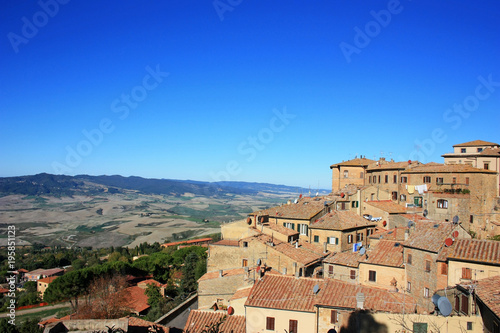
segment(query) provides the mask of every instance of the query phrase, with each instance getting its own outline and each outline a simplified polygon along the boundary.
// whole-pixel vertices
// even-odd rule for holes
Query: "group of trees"
[[[116,318],[124,314],[116,309],[123,308],[123,303],[119,300],[128,298],[126,294],[121,294],[122,289],[127,285],[124,281],[126,276],[152,276],[161,283],[167,284],[166,297],[158,298],[158,294],[151,286],[148,292],[151,296],[150,304],[153,313],[150,317],[159,314],[163,314],[168,305],[176,300],[185,298],[189,294],[197,289],[196,280],[206,272],[206,249],[198,246],[193,246],[177,250],[167,249],[142,257],[132,263],[124,262],[119,259],[109,261],[103,264],[71,271],[53,281],[45,291],[44,300],[50,303],[66,300],[70,301],[73,311],[81,314],[85,317],[91,318],[102,317]],[[173,274],[180,271],[182,275],[180,286],[174,281]],[[109,312],[103,309],[109,307]],[[115,296],[109,297],[110,293]],[[110,299],[117,302],[112,303]]]

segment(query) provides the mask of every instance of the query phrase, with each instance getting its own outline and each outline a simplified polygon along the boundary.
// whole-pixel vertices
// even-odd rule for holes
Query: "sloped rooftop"
[[[310,224],[309,228],[314,229],[337,230],[344,230],[363,227],[375,226],[377,224],[367,220],[354,212],[348,211],[338,211],[334,210],[320,218]]]

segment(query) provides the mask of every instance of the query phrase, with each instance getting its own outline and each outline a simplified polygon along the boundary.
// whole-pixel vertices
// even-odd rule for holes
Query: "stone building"
[[[376,161],[362,157],[339,163],[331,165],[330,168],[332,171],[332,192],[338,191],[343,188],[347,185],[355,185],[362,186],[366,185],[366,171],[367,167]]]
[[[332,211],[315,221],[310,226],[310,237],[309,241],[313,244],[323,247],[328,251],[337,252],[352,251],[355,244],[359,246],[367,244],[367,238],[373,231],[376,224],[350,211]]]
[[[445,241],[449,238],[471,238],[459,224],[430,221],[417,221],[409,230],[408,239],[402,243],[404,247],[404,262],[406,269],[406,281],[405,288],[407,293],[415,297],[421,306],[425,308],[430,312],[435,306],[431,303],[431,298],[434,292],[439,289],[438,284],[438,280],[444,280],[448,274],[448,268],[446,264],[438,260],[441,251],[446,248]]]
[[[466,143],[458,144],[453,146],[454,151],[451,153],[447,153],[442,155],[445,164],[465,164],[473,167],[497,172],[497,183],[500,190],[500,179],[498,175],[500,172],[500,145],[497,143],[489,142],[481,140],[474,140]]]

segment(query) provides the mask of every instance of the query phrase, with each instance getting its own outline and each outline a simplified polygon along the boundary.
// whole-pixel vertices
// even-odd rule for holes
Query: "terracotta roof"
[[[299,232],[283,226],[282,225],[271,222],[269,223],[263,224],[265,228],[266,227],[272,229],[272,230],[284,235],[289,236],[297,235],[300,233]]]
[[[238,275],[244,275],[245,273],[245,269],[243,268],[235,268],[237,269],[222,270],[223,272],[223,277],[226,277]],[[198,279],[198,282],[201,281],[209,280],[214,279],[218,279],[219,277],[219,270],[205,273],[203,276]]]
[[[145,293],[145,289],[143,289],[137,286],[132,286],[134,287],[129,287],[123,290],[127,296],[127,302],[126,306],[132,310],[139,313],[149,308],[150,306],[148,303],[148,297]]]
[[[168,333],[170,332],[170,328],[154,322],[147,321],[143,319],[136,317],[128,317],[128,320],[129,332],[134,331],[136,333],[137,329],[130,330],[131,327],[139,328],[137,327],[145,328],[145,330],[139,330],[142,332],[150,332],[146,329],[149,329],[151,327],[156,329],[152,331],[158,333]]]
[[[390,170],[402,170],[406,169],[409,166],[414,167],[423,164],[417,161],[412,161],[410,165],[407,160],[403,162],[393,162],[379,163],[379,165],[374,164],[369,166],[366,171]]]
[[[500,155],[500,148],[487,148],[483,150],[479,155],[486,156],[492,156],[496,157]]]
[[[309,228],[314,229],[337,230],[344,230],[365,227],[374,226],[377,224],[370,221],[351,211],[333,211],[310,224]]]
[[[36,275],[51,276],[59,273],[64,272],[64,269],[58,268],[53,268],[49,269],[37,269],[26,273],[26,275]]]
[[[396,241],[404,241],[406,231],[409,228],[405,227],[398,227],[391,229],[387,230],[383,229],[374,233],[368,237],[372,239],[380,239]]]
[[[50,283],[59,277],[57,276],[50,276],[52,277],[42,278],[44,279],[39,279],[38,282],[47,283],[49,284]]]
[[[21,273],[26,273],[29,272],[25,269],[19,269],[18,272]]]
[[[394,202],[390,200],[385,200],[383,201],[369,201],[365,202],[365,203],[382,210],[391,214],[402,214],[407,213],[407,208]]]
[[[453,145],[453,147],[462,147],[479,146],[499,146],[499,144],[491,142],[489,142],[481,140],[476,140],[468,142],[467,142],[460,144]]]
[[[162,285],[161,283],[153,279],[148,279],[143,281],[142,281],[137,284],[138,285],[142,285],[146,286],[150,284],[152,284],[158,287],[161,287]]]
[[[402,267],[403,261],[403,245],[399,242],[387,240],[380,240],[375,247],[371,247],[367,252],[368,259],[364,261],[365,263],[385,266],[398,267]]]
[[[469,239],[458,239],[456,242],[455,248],[452,254],[448,257],[449,259],[464,260],[478,262],[488,263],[500,265],[500,242],[496,241],[485,240]]]
[[[391,312],[402,312],[403,306],[403,295],[397,295],[381,288],[370,287],[348,283],[339,280],[329,279],[295,278],[296,277],[273,275],[267,275],[261,280],[256,282],[249,297],[246,302],[245,306],[268,308],[296,311],[314,312],[317,305],[355,309],[357,304],[356,299],[356,294],[363,293],[366,298],[364,304],[364,308],[373,310]],[[405,306],[406,304],[406,311],[411,312],[415,311],[415,301],[408,295],[406,295]],[[317,294],[312,293],[315,285],[319,285],[319,290]]]
[[[290,243],[282,242],[270,236],[263,234],[258,235],[242,239],[249,242],[256,241],[260,242],[264,244],[268,244],[272,242],[275,246],[269,247],[283,254],[293,260],[305,266],[306,266],[319,260],[326,256],[322,251],[321,247],[313,245],[309,243],[299,241],[299,247],[296,247]]]
[[[202,239],[198,239],[182,241],[167,243],[161,245],[162,247],[166,247],[178,245],[183,244],[192,244],[208,242],[212,242],[212,238],[200,238]]]
[[[404,246],[423,250],[438,253],[441,248],[443,247],[445,239],[451,237],[451,235],[456,226],[450,222],[439,222],[431,221],[427,222],[423,221],[416,221],[415,226],[410,229],[409,237],[407,241],[403,242]]]
[[[189,314],[188,319],[184,328],[184,331],[191,333],[200,333],[205,330],[206,330],[207,326],[217,323],[224,318],[225,318],[223,323],[220,327],[220,331],[227,332],[241,333],[246,331],[245,324],[245,316],[239,315],[227,315],[226,311],[193,310],[192,310],[191,310]]]
[[[495,276],[493,277],[486,278],[477,281],[476,290],[476,294],[485,305],[498,317],[500,317],[500,276]]]
[[[5,288],[0,287],[0,294],[8,293],[10,290]]]
[[[247,298],[250,294],[252,287],[245,287],[247,288],[243,288],[236,291],[230,299],[229,301],[235,300],[238,299]]]
[[[370,159],[362,158],[357,158],[343,162],[337,163],[330,166],[331,169],[338,166],[367,166],[371,164],[377,162],[375,161]]]
[[[276,217],[280,218],[299,219],[303,219],[308,220],[312,218],[316,215],[320,213],[324,208],[324,198],[320,197],[316,197],[314,198],[303,198],[298,201],[298,203],[285,204],[285,205],[273,207],[268,209],[252,213],[254,215],[267,215],[271,218]]]
[[[423,216],[417,214],[413,214],[410,213],[406,214],[401,214],[399,215],[409,220],[414,221],[428,221],[429,219]]]
[[[441,164],[439,165],[424,165],[412,168],[401,172],[402,174],[413,173],[497,173],[493,170],[488,170],[476,168],[466,164]]]
[[[349,267],[353,267],[357,268],[359,266],[359,262],[364,260],[366,258],[366,254],[361,256],[358,252],[344,251],[346,252],[342,252],[334,253],[328,256],[323,262],[332,264],[345,266]]]
[[[229,246],[233,246],[238,247],[239,245],[239,241],[237,240],[220,240],[220,241],[210,244],[212,245],[216,245]]]

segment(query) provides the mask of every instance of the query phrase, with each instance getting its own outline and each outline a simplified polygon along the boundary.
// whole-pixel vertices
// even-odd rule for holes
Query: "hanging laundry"
[[[413,194],[414,192],[415,186],[413,185],[407,185],[407,189],[409,194]]]

